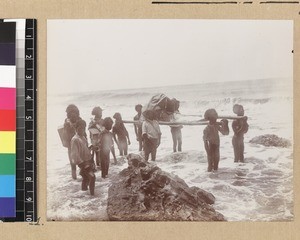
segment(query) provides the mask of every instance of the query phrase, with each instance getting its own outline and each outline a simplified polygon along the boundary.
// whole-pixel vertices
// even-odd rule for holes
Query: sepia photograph
[[[164,19],[91,19],[61,20],[47,20],[47,150],[47,221],[228,221],[232,222],[261,221],[274,222],[294,221],[293,176],[293,20],[242,20]]]

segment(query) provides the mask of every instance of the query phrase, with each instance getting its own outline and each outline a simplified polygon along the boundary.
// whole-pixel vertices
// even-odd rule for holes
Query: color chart
[[[16,22],[2,22],[0,25],[0,89],[0,217],[16,217]]]
[[[0,172],[6,172],[6,174],[13,172],[14,178],[11,185],[7,179],[3,179],[3,186],[0,178],[0,197],[2,188],[6,191],[10,188],[15,199],[10,198],[13,205],[10,213],[2,213],[1,209],[8,211],[9,202],[0,203],[0,217],[2,221],[23,221],[32,222],[36,220],[36,161],[36,155],[35,151],[36,147],[35,140],[36,120],[36,56],[36,20],[32,19],[4,19],[0,21],[3,26],[14,25],[14,47],[9,46],[13,49],[14,58],[10,57],[10,63],[14,63],[14,70],[4,72],[0,67],[0,86],[2,88],[3,76],[10,76],[14,81],[14,87],[6,88],[5,96],[0,92],[0,101],[8,103],[7,98],[13,101],[10,107],[14,109],[14,115],[6,112],[0,115],[0,127],[3,121],[14,130],[14,135],[9,137],[0,135],[0,154],[1,152],[2,140],[5,141],[7,151],[13,151],[8,157],[0,155]],[[0,46],[0,64],[3,65],[2,56],[10,50]],[[7,32],[0,32],[1,37],[9,38]],[[8,161],[14,164],[9,166]],[[10,78],[4,82],[9,82]],[[10,144],[9,140],[14,142]]]

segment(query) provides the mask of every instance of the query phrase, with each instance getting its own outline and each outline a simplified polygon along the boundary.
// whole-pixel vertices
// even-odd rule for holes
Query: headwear
[[[204,118],[205,120],[216,119],[218,118],[218,115],[215,109],[210,109],[206,110],[206,111],[204,115]]]
[[[97,115],[102,113],[103,109],[101,107],[97,106],[98,107],[94,107],[92,111],[92,115]]]

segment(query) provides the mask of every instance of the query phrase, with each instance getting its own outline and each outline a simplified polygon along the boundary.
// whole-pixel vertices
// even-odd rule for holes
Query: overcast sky
[[[292,59],[293,37],[293,22],[281,20],[248,20],[121,20],[48,20],[47,53],[47,83],[49,94],[115,89],[151,87],[170,85],[177,85],[207,82],[233,81],[268,78],[281,78],[292,77],[293,67]]]

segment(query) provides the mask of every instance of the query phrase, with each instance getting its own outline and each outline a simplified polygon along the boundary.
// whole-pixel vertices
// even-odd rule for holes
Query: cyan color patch
[[[15,175],[0,175],[0,198],[8,198],[15,197],[16,195],[16,179]]]

